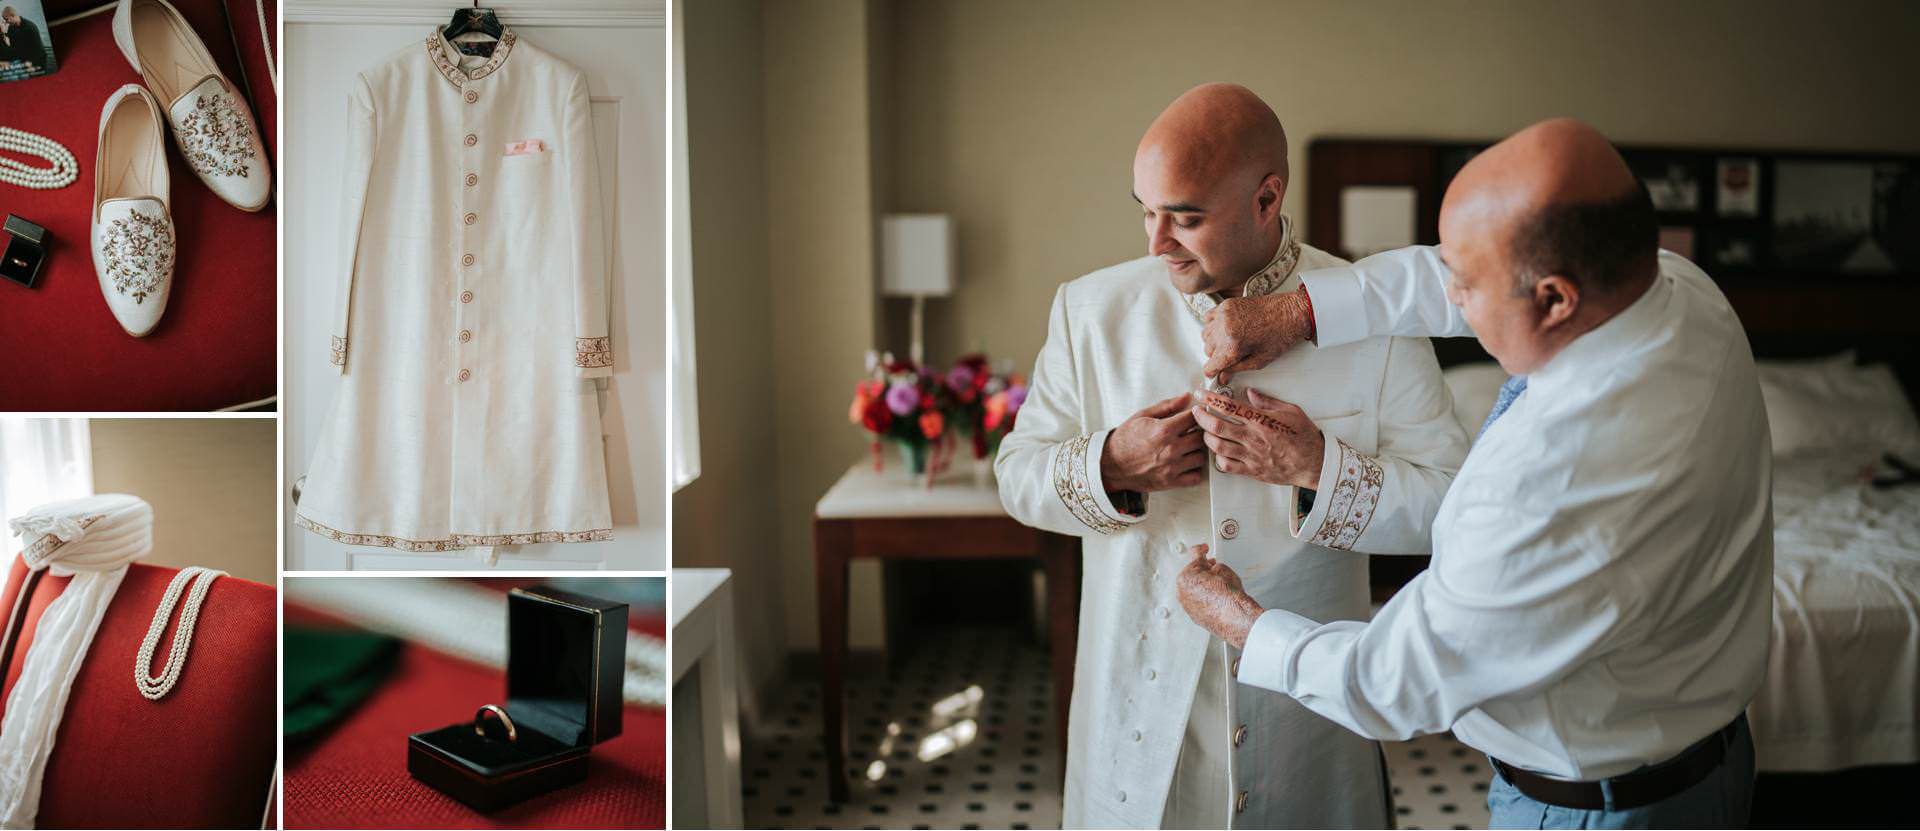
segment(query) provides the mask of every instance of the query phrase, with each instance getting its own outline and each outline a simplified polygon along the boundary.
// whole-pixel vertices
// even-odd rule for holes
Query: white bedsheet
[[[1881,456],[1879,448],[1862,449],[1775,461],[1776,560],[1772,642],[1766,683],[1749,710],[1760,770],[1785,772],[1826,771],[1864,765],[1920,762],[1920,484],[1875,491],[1860,474]]]

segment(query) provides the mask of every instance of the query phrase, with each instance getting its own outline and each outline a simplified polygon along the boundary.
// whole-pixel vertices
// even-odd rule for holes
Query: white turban
[[[150,504],[132,495],[110,494],[46,504],[10,521],[9,527],[22,536],[24,562],[30,570],[48,569],[53,576],[74,576],[65,591],[50,604],[41,618],[18,681],[7,700],[4,720],[0,722],[0,827],[33,828],[44,773],[72,685],[105,612],[131,562],[149,553],[152,547],[152,512]]]

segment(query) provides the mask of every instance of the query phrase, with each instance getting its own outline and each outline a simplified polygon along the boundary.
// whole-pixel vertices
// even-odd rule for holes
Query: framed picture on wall
[[[16,81],[53,73],[57,66],[44,8],[40,0],[0,0],[0,81]]]
[[[1848,272],[1891,272],[1895,265],[1875,234],[1877,168],[1872,162],[1786,159],[1776,163],[1774,201],[1771,222],[1773,255],[1779,264],[1789,267]]]
[[[1716,210],[1719,216],[1730,218],[1744,218],[1757,217],[1760,213],[1760,186],[1761,176],[1759,159],[1751,157],[1717,159],[1716,169]]]

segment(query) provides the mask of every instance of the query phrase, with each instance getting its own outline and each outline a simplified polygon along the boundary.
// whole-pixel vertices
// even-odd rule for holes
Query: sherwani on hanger
[[[1147,257],[1096,272],[1060,287],[1026,402],[995,463],[1003,502],[1013,516],[1030,525],[1083,538],[1084,575],[1075,685],[1072,696],[1063,822],[1065,827],[1384,827],[1389,823],[1378,747],[1282,695],[1232,683],[1238,652],[1213,639],[1181,610],[1174,585],[1188,545],[1212,541],[1265,607],[1318,609],[1321,619],[1367,619],[1370,608],[1367,559],[1362,553],[1428,552],[1430,523],[1468,447],[1429,343],[1423,338],[1375,338],[1332,349],[1298,345],[1265,370],[1235,376],[1234,388],[1250,387],[1301,406],[1324,432],[1326,449],[1312,511],[1301,510],[1297,491],[1211,470],[1209,484],[1147,495],[1143,515],[1118,510],[1100,480],[1100,459],[1109,430],[1152,402],[1205,386],[1202,318],[1214,299],[1177,293],[1158,259]],[[1289,235],[1272,264],[1246,282],[1250,296],[1290,290],[1298,284],[1295,270],[1341,264],[1340,259],[1294,242]]]
[[[434,31],[422,41],[360,73],[350,97],[344,187],[341,293],[331,332],[331,363],[345,376],[332,415],[324,426],[294,522],[345,543],[425,551],[612,537],[596,380],[613,370],[605,295],[607,274],[587,80],[577,69],[504,30],[490,57],[465,55]]]

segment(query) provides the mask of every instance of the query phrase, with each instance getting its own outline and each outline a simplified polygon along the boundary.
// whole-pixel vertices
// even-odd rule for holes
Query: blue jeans
[[[1628,810],[1581,810],[1546,804],[1523,794],[1496,772],[1488,795],[1491,828],[1588,829],[1695,828],[1747,828],[1755,774],[1755,758],[1752,737],[1745,718],[1739,721],[1721,764],[1698,783],[1662,801]]]

